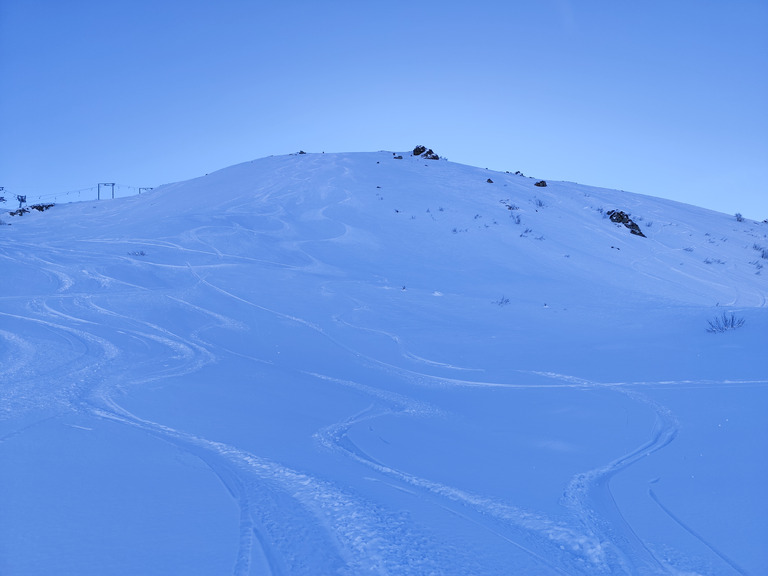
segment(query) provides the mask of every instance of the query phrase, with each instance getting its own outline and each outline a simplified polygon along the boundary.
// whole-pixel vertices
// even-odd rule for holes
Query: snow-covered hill
[[[0,245],[0,574],[761,574],[768,563],[765,495],[768,317],[768,225],[665,200],[562,182],[549,182],[400,153],[302,154],[265,158],[122,200],[68,204],[18,216],[2,215]],[[744,324],[722,333],[707,329],[731,318]],[[636,224],[644,237],[610,218],[611,210]]]

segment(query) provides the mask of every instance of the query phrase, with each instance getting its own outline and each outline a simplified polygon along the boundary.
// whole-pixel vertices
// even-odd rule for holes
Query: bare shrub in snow
[[[737,212],[735,215],[737,222],[743,222],[744,218],[743,218],[742,214]]]
[[[708,321],[709,327],[707,328],[707,332],[714,333],[722,333],[730,330],[734,330],[742,326],[745,322],[744,318],[738,318],[732,313],[729,315],[724,311],[721,316],[717,316],[712,320]]]
[[[519,206],[515,205],[517,204],[512,203],[507,199],[505,200],[500,200],[500,203],[504,205],[509,210],[519,210]]]

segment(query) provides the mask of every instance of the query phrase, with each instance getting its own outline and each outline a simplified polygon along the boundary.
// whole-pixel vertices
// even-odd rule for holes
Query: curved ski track
[[[2,317],[20,330],[0,329],[0,338],[5,344],[0,371],[4,386],[0,392],[0,415],[25,411],[75,411],[132,427],[176,446],[206,463],[236,500],[240,510],[239,552],[233,563],[233,573],[238,576],[267,571],[272,575],[315,574],[393,574],[472,573],[472,568],[462,551],[442,542],[395,511],[388,510],[344,486],[233,446],[141,418],[120,406],[116,398],[120,388],[191,373],[229,353],[196,335],[182,336],[155,322],[136,320],[93,293],[90,287],[145,294],[151,290],[77,263],[79,255],[53,246],[25,246],[33,255],[27,255],[19,243],[16,254],[0,254],[13,265],[35,265],[55,287],[55,295],[3,297],[25,303],[27,314],[0,311]],[[376,481],[385,481],[465,520],[527,556],[541,574],[581,575],[606,574],[675,575],[679,572],[654,555],[625,519],[610,490],[610,478],[673,442],[680,427],[673,413],[638,391],[640,383],[599,383],[559,374],[539,373],[552,379],[551,387],[612,389],[656,413],[656,424],[643,444],[599,467],[576,474],[565,488],[561,499],[567,514],[557,519],[481,494],[477,494],[377,462],[354,444],[347,434],[353,426],[392,413],[410,418],[432,418],[441,410],[424,402],[366,384],[315,372],[310,375],[331,385],[348,387],[370,397],[371,407],[316,431],[317,446],[374,472]],[[447,386],[525,388],[543,385],[439,377],[428,373],[433,367],[477,372],[468,367],[440,365],[403,349],[396,334],[387,334],[398,346],[403,356],[424,366],[424,372],[405,369],[366,355],[335,338],[317,322],[261,304],[207,279],[196,265],[154,264],[187,270],[195,281],[220,295],[317,333],[365,364],[415,386]],[[305,259],[302,263],[275,262],[224,253],[203,235],[204,226],[190,231],[185,239],[202,246],[200,251],[174,242],[121,239],[120,243],[161,248],[217,260],[211,266],[244,261],[285,269],[316,270],[325,265],[300,248],[303,240],[292,244]],[[169,290],[160,297],[208,316],[218,327],[237,329],[239,322],[208,309],[200,302],[188,302],[179,291]],[[143,346],[145,359],[128,378],[111,367],[130,344]],[[23,336],[25,324],[42,330],[52,338],[46,345]],[[651,493],[652,500],[694,537],[701,539]],[[269,215],[285,228],[291,226],[279,210]],[[737,566],[702,539],[702,542],[738,573]],[[227,214],[236,214],[240,206],[226,206]],[[320,209],[315,217],[329,220]],[[67,266],[56,263],[60,260],[75,262]],[[51,368],[39,368],[45,359]]]
[[[434,542],[428,535],[415,533],[400,517],[330,482],[225,444],[142,419],[120,407],[113,397],[119,387],[191,373],[217,358],[212,346],[200,339],[184,338],[152,322],[136,320],[94,302],[92,298],[59,296],[34,300],[29,307],[32,317],[1,313],[14,321],[42,326],[66,343],[69,358],[55,379],[71,383],[48,398],[45,394],[56,388],[49,386],[33,393],[16,390],[15,394],[36,397],[36,407],[56,405],[136,427],[203,460],[221,480],[241,508],[240,552],[235,562],[234,575],[250,574],[254,557],[265,558],[271,574],[423,574],[446,565],[429,565],[433,558],[459,554]],[[574,521],[555,520],[510,504],[417,476],[372,460],[345,435],[351,426],[389,413],[424,419],[439,414],[437,408],[405,396],[366,385],[316,373],[312,375],[332,384],[350,387],[371,397],[372,407],[316,432],[318,444],[365,466],[393,482],[474,523],[528,555],[545,574],[674,574],[643,545],[623,518],[610,493],[610,477],[674,440],[678,425],[669,411],[622,384],[608,385],[655,410],[659,421],[648,442],[602,467],[576,476],[565,490],[563,502],[572,513]],[[201,280],[219,292],[321,334],[380,369],[418,385],[493,386],[520,388],[526,385],[438,378],[427,373],[408,371],[361,355],[336,341],[314,322],[260,306]],[[120,356],[123,338],[142,342],[149,350],[147,356],[164,365],[144,367],[143,376],[127,381],[110,372],[110,363]],[[34,362],[36,344],[4,330],[0,336],[13,347],[15,361],[3,366],[3,374],[19,384],[14,376]],[[556,381],[551,386],[585,388],[605,385],[559,375],[545,374]],[[208,312],[218,322],[234,327],[236,321]],[[456,574],[462,573],[460,557],[456,557]]]

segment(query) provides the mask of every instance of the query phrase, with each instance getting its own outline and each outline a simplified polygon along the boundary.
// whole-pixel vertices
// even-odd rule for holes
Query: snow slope
[[[661,199],[561,182],[538,188],[535,179],[390,152],[340,154],[301,154],[261,159],[126,199],[68,204],[14,218],[3,213],[0,240],[0,574],[673,574],[764,574],[768,565],[766,514],[768,371],[765,360],[768,332],[768,226]],[[709,322],[724,314],[745,319],[742,327],[722,333],[707,333]],[[624,210],[641,227],[644,239],[606,217],[607,210]]]

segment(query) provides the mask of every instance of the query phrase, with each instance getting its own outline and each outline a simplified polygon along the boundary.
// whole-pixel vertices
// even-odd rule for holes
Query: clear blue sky
[[[24,192],[32,199],[113,181],[126,186],[152,186],[195,177],[242,161],[289,152],[408,150],[421,142],[454,162],[665,197],[760,220],[768,217],[768,0],[653,0],[644,2],[573,0],[402,2],[398,1],[94,0],[0,0],[0,184],[10,196]]]

